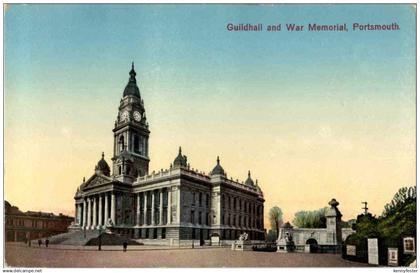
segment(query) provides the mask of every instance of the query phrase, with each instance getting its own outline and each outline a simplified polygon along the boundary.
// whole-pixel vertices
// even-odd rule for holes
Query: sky
[[[367,201],[370,212],[380,215],[399,187],[415,185],[416,84],[415,63],[415,9],[410,5],[273,5],[232,5],[226,4],[164,5],[93,5],[16,4],[6,6],[4,23],[4,198],[24,211],[29,210],[74,214],[74,194],[83,177],[90,178],[103,151],[107,162],[111,164],[113,141],[112,130],[120,101],[133,60],[151,131],[149,146],[151,170],[167,169],[181,146],[192,167],[208,173],[215,166],[217,155],[229,177],[245,181],[248,169],[264,191],[266,218],[270,207],[278,206],[283,210],[285,221],[292,221],[296,211],[322,209],[333,197],[339,201],[344,220],[352,219],[362,212],[362,202]],[[287,32],[284,24],[347,24],[349,32]],[[228,23],[282,24],[282,32],[229,32],[226,27]],[[352,23],[369,24],[399,24],[398,31],[352,31]]]

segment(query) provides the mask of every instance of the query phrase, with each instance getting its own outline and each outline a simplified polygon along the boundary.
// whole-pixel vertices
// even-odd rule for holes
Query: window
[[[195,194],[193,191],[192,196],[192,205],[195,205]]]
[[[210,199],[209,201],[210,198],[209,194],[206,194],[206,207],[209,207],[210,201],[209,203]],[[222,203],[223,205],[223,202]]]
[[[166,228],[162,228],[161,234],[161,238],[164,239],[166,238]]]
[[[134,135],[133,144],[134,144],[133,147],[134,145],[133,149],[134,147],[134,152],[140,153],[140,144],[139,137],[136,135]]]
[[[198,222],[201,226],[202,222],[202,212],[199,212],[199,217]]]
[[[201,208],[202,204],[202,194],[200,191],[199,196],[199,205]]]
[[[123,151],[125,148],[124,140],[124,136],[121,135],[119,139],[119,151]]]
[[[190,223],[194,224],[194,211],[192,210],[190,214]]]
[[[206,225],[209,225],[209,219],[210,221],[209,217],[209,213],[206,213]]]
[[[118,174],[121,175],[122,173],[122,169],[120,165],[118,168]]]

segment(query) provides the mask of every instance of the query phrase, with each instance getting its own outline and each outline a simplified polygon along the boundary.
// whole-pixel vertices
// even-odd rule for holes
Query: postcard
[[[358,267],[416,266],[416,4],[51,4],[4,4],[4,269],[32,268],[36,270],[68,268],[197,268]]]

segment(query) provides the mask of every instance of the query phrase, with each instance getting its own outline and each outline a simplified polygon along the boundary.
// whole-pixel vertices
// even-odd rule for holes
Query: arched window
[[[134,146],[133,144],[134,148],[134,152],[135,152],[139,153],[140,151],[140,144],[139,137],[136,135],[134,135]]]
[[[119,151],[123,151],[125,147],[124,138],[124,137],[122,134],[119,139]]]

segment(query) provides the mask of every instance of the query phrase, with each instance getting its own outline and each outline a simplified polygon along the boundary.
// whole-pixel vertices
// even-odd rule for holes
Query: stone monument
[[[248,239],[248,234],[245,232],[239,236],[238,240],[235,241],[232,245],[232,250],[246,251],[251,250],[252,250],[252,244]]]
[[[288,222],[286,222],[279,231],[279,238],[277,242],[277,252],[291,252],[295,250],[295,245],[293,239],[293,226]]]

